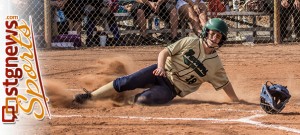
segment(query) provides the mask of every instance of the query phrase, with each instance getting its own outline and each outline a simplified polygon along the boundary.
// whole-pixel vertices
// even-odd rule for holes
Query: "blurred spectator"
[[[137,5],[136,3],[132,9],[132,14],[137,24],[140,28],[140,31],[142,36],[144,40],[148,40],[146,30],[147,28],[146,23],[146,19],[153,13],[157,15],[163,20],[170,23],[171,31],[171,41],[177,40],[178,39],[177,34],[178,21],[178,17],[176,9],[174,3],[170,2],[172,1],[164,0],[150,0],[152,1],[146,0],[135,0],[139,3]]]
[[[77,31],[77,34],[80,34],[81,32],[81,28],[82,16],[84,12],[84,6],[86,2],[87,1],[79,0],[63,0],[64,6],[64,10],[65,15],[69,22],[69,30],[72,31]]]
[[[232,5],[232,0],[223,0],[223,4],[225,5],[226,11],[231,11]]]
[[[205,26],[205,25],[207,21],[207,9],[205,3],[201,0],[178,0],[176,6],[177,9],[179,14],[180,19],[187,19],[191,24],[193,28],[194,33],[199,36],[202,30],[201,27]]]
[[[274,5],[274,0],[262,0],[264,1],[260,0],[246,0],[242,8],[242,10],[256,12],[264,12],[272,14],[274,13],[273,9]]]
[[[63,1],[61,0],[51,0],[50,3],[50,4],[54,9],[54,22],[57,23],[53,26],[57,26],[54,29],[55,32],[53,33],[62,34],[67,34],[68,30],[68,23],[64,13],[62,9],[63,7]]]
[[[34,33],[35,41],[35,43],[38,48],[42,47],[46,47],[45,39],[44,34],[45,36],[45,22],[44,15],[45,17],[44,10],[44,2],[46,1],[36,0],[9,0],[10,4],[11,3],[10,7],[12,7],[11,9],[11,13],[15,15],[18,15],[20,19],[25,19],[23,20],[29,23],[29,18],[31,15],[32,19],[32,25]],[[9,8],[9,5],[7,5],[2,2],[1,4],[3,4],[0,6],[8,6]]]
[[[208,0],[208,11],[211,12],[211,17],[213,18],[217,17],[217,13],[220,12],[225,12],[226,10],[225,4],[222,3],[221,0]]]
[[[291,37],[289,34],[289,31],[287,30],[287,26],[291,26],[289,24],[290,16],[292,16],[294,21],[294,32],[296,35],[297,40],[300,40],[300,0],[281,0],[280,13],[280,24],[281,40],[283,41],[284,38]]]
[[[123,44],[116,41],[120,41],[120,36],[118,27],[115,16],[114,15],[110,7],[110,5],[107,5],[109,4],[102,1],[104,0],[89,0],[88,3],[85,8],[85,12],[87,16],[86,28],[87,35],[86,44],[89,48],[93,43],[93,40],[92,42],[93,36],[93,31],[96,31],[97,19],[99,17],[106,18],[110,31],[112,32],[114,36],[114,40],[117,46],[118,45]]]
[[[28,22],[29,22],[29,18],[30,16],[32,17],[33,29],[35,33],[35,35],[43,35],[44,31],[44,27],[43,26],[45,25],[43,17],[44,17],[44,1],[38,0],[13,0],[15,1],[8,0],[13,4],[11,9],[13,14],[16,14],[21,18]],[[1,3],[1,6],[7,6],[9,5],[5,5]]]

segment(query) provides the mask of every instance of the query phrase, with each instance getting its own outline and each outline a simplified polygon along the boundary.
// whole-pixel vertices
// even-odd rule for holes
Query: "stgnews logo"
[[[5,27],[5,49],[1,52],[6,54],[4,60],[5,70],[5,77],[2,83],[3,87],[2,88],[1,95],[5,95],[3,104],[1,102],[2,116],[2,123],[16,123],[17,120],[19,120],[19,114],[24,113],[27,115],[31,115],[38,120],[43,120],[47,113],[50,119],[51,117],[50,111],[48,105],[49,100],[45,94],[39,68],[37,52],[34,37],[33,26],[31,17],[29,17],[29,24],[24,20],[15,15],[13,16],[7,16],[5,20],[5,24],[0,27]]]

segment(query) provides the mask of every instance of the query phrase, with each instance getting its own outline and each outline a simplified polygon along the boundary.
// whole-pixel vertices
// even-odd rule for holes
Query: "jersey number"
[[[183,57],[184,57],[184,63],[190,67],[193,68],[194,71],[201,77],[205,76],[206,75],[208,71],[204,65],[195,57],[193,56],[195,53],[191,48],[189,51],[185,53]]]

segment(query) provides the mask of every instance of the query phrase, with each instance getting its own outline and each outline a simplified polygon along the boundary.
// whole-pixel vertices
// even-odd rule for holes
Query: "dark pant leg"
[[[135,100],[136,103],[146,105],[156,105],[165,104],[173,100],[176,95],[174,88],[168,80],[167,78],[161,77],[157,80],[159,80],[159,84],[153,86],[139,94],[136,95]]]
[[[64,21],[66,22],[57,22],[58,30],[58,34],[68,34],[68,21]]]
[[[110,30],[113,34],[114,35],[114,39],[117,40],[120,38],[120,35],[117,22],[116,20],[116,16],[115,18],[114,13],[109,10],[104,10],[104,9],[100,11],[101,15],[101,16],[105,17],[107,20],[108,25]]]
[[[175,7],[172,3],[168,2],[165,2],[161,4],[159,13],[158,14],[161,19],[168,23],[170,22],[170,16],[172,11]]]
[[[294,7],[293,8],[292,12],[293,11],[292,15],[293,13],[294,25],[294,32],[296,35],[296,37],[300,38],[300,10],[299,10]]]
[[[289,18],[291,14],[289,11],[291,10],[289,8],[285,8],[281,7],[280,16],[280,27],[281,41],[285,38],[286,38],[286,37],[288,33],[287,27],[289,23]]]
[[[143,92],[135,96],[135,102],[142,104],[149,105],[163,104],[167,103],[173,99],[176,95],[176,93],[174,87],[167,78],[153,75],[153,71],[157,68],[157,64],[155,64],[140,70],[130,75],[124,76],[116,79],[113,84],[116,91],[120,92],[128,90],[133,90],[137,88],[148,88]]]
[[[87,18],[86,29],[87,27],[86,32],[87,35],[86,44],[88,47],[92,45],[93,43],[94,45],[92,38],[93,40],[93,32],[96,28],[96,20],[94,16],[93,15],[89,15]]]
[[[110,13],[112,14],[108,14],[111,15],[110,19],[108,19],[108,23],[110,30],[113,34],[114,35],[114,39],[117,40],[120,38],[120,35],[117,22],[116,23],[116,19],[114,15],[114,14]]]
[[[157,68],[157,64],[155,64],[140,70],[130,75],[124,76],[116,79],[113,84],[116,91],[120,92],[128,90],[133,90],[137,88],[147,88],[147,86],[152,85],[153,85],[157,84],[157,80],[156,76],[151,73]]]

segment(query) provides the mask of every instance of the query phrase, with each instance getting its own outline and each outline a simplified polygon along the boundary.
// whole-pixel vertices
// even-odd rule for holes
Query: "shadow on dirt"
[[[280,115],[287,115],[285,116],[294,115],[300,115],[300,112],[288,112],[284,113],[280,113]]]
[[[247,102],[249,101],[242,100],[239,102],[223,102],[207,101],[198,100],[190,99],[175,99],[170,103],[173,104],[205,104],[220,105],[226,104],[229,105],[239,104],[248,105],[254,105],[258,106],[260,104],[255,103]]]

